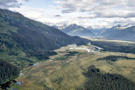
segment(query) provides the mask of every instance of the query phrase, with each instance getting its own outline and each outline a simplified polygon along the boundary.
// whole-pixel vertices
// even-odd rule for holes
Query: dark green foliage
[[[97,60],[101,60],[112,61],[118,61],[116,60],[120,59],[133,60],[135,60],[135,58],[131,58],[126,56],[116,56],[110,55],[112,56],[107,56],[102,58],[98,58]]]
[[[25,61],[31,63],[35,63],[27,58],[21,57],[16,58],[19,60]]]
[[[12,84],[15,84],[17,82],[14,80],[10,81],[9,81],[1,85],[0,85],[2,90],[8,90],[8,88],[10,88]]]
[[[92,41],[92,44],[100,47],[103,48],[104,51],[108,51],[117,52],[130,53],[135,53],[135,44],[124,45],[119,43],[113,42],[97,41]]]
[[[67,52],[69,53],[64,56],[73,56],[77,54],[79,54],[79,52],[73,51],[69,51],[71,52]]]
[[[17,69],[18,68],[4,61],[0,60],[0,85],[2,85],[2,84],[14,79],[17,77],[18,77],[19,74],[19,70]]]
[[[105,74],[101,73],[99,69],[98,70],[95,66],[91,66],[87,69],[89,70],[85,73],[84,74],[87,78],[87,79],[84,85],[84,90],[135,90],[135,84],[127,79],[120,75],[114,74],[108,74],[110,73]]]
[[[49,59],[49,56],[54,55],[58,54],[57,53],[53,51],[34,51],[36,52],[31,52],[27,53],[27,56],[30,57],[34,56],[38,58],[40,60]]]
[[[19,53],[15,52],[12,51],[8,53],[8,55],[15,56],[19,55],[17,54]]]

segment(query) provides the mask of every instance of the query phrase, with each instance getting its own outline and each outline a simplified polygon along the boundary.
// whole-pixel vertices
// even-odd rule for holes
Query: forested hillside
[[[135,84],[122,76],[121,75],[105,73],[105,74],[103,73],[98,69],[94,66],[91,66],[87,69],[89,70],[85,73],[84,74],[87,78],[87,79],[84,85],[84,90],[134,90],[135,88]]]
[[[126,53],[135,53],[135,44],[133,43],[129,43],[131,44],[121,42],[107,41],[92,41],[91,43],[96,46],[101,47],[103,50],[104,51],[119,52]]]
[[[11,80],[14,80],[17,76],[18,78],[19,73],[19,69],[16,67],[2,60],[0,60],[0,85],[1,85]]]
[[[36,61],[48,59],[48,56],[56,54],[56,53],[51,50],[53,50],[69,44],[75,43],[78,44],[83,44],[87,43],[88,40],[82,39],[78,37],[72,37],[54,28],[38,22],[32,20],[27,18],[20,14],[19,13],[6,10],[0,9],[0,55],[1,59],[9,61],[14,64],[20,67],[24,67],[26,65],[33,63],[37,62]]]

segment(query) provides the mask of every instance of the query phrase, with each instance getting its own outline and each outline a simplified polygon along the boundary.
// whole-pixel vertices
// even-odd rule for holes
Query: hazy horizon
[[[81,25],[86,27],[99,28],[106,28],[114,26],[119,24],[122,25],[131,25],[135,23],[135,14],[134,10],[135,8],[135,4],[134,6],[135,1],[131,0],[4,0],[0,0],[0,8],[8,9],[19,12],[25,16],[30,18],[47,24],[57,25],[61,25],[68,24],[66,25],[72,24],[76,24]]]

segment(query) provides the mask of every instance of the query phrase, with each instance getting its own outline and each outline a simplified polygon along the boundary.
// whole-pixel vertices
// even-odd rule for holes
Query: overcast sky
[[[70,24],[74,23],[85,26],[90,26],[94,28],[109,27],[119,24],[134,24],[135,22],[135,0],[0,0],[0,8],[9,9],[13,9],[11,10],[17,11],[28,17],[42,22],[56,24]]]

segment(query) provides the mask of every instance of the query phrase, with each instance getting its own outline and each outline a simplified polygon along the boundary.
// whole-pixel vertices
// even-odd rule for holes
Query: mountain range
[[[120,27],[116,26],[118,27],[113,27],[109,29],[106,30],[99,35],[105,38],[105,39],[118,40],[122,40],[131,41],[135,41],[135,26],[127,27],[128,28],[124,27],[118,26]]]
[[[103,63],[103,68],[106,64],[98,61],[99,60],[105,60],[103,59],[109,60],[109,59],[113,61],[115,58],[128,59],[135,59],[122,56],[111,56],[105,57],[107,52],[109,56],[113,54],[113,52],[118,52],[122,55],[125,53],[130,53],[135,54],[135,44],[125,43],[120,44],[119,42],[91,40],[88,40],[80,37],[100,38],[118,40],[122,40],[135,41],[135,26],[125,27],[119,26],[115,26],[111,28],[98,29],[86,28],[82,26],[74,24],[68,26],[60,27],[61,31],[58,26],[49,26],[45,24],[32,20],[24,16],[17,12],[13,12],[8,10],[0,9],[0,86],[3,90],[7,90],[12,83],[16,83],[15,79],[20,75],[25,75],[23,78],[31,79],[32,82],[26,81],[25,80],[25,84],[36,84],[33,80],[37,82],[37,79],[39,79],[38,85],[43,85],[44,88],[50,88],[46,84],[46,79],[42,80],[45,76],[50,83],[54,82],[56,87],[58,85],[61,85],[64,79],[63,76],[69,78],[65,79],[66,83],[70,83],[67,79],[71,80],[72,88],[73,82],[72,78],[75,78],[75,82],[75,86],[80,78],[81,84],[81,87],[76,89],[91,89],[91,87],[96,88],[98,84],[102,90],[103,86],[97,83],[102,83],[105,79],[104,83],[106,84],[105,89],[107,85],[108,87],[107,79],[110,84],[111,81],[110,87],[111,89],[117,79],[118,82],[114,87],[120,85],[123,89],[123,85],[126,87],[129,86],[128,88],[133,87],[134,89],[134,83],[130,82],[126,79],[120,76],[115,77],[115,75],[107,74],[100,74],[100,70],[93,66],[88,65],[94,65],[101,66]],[[91,50],[92,54],[88,52],[88,53],[80,51],[80,49],[76,51],[71,51],[67,49],[64,51],[56,51],[54,50],[70,44],[84,45],[80,48],[82,49]],[[82,85],[82,75],[87,81],[83,81],[85,86]],[[37,65],[37,61],[39,65],[37,70],[33,68]],[[47,76],[51,76],[51,74],[59,78],[51,77],[47,78]],[[45,60],[49,60],[43,64],[40,62]],[[26,71],[33,77],[27,76]],[[128,83],[121,84],[122,80]],[[48,57],[55,54],[54,58]],[[23,90],[25,86],[24,82],[20,84],[23,84]],[[93,53],[92,50],[99,53]],[[73,74],[74,71],[77,71],[77,73]],[[89,72],[83,72],[83,70],[87,71]],[[65,62],[64,59],[68,59]],[[107,62],[110,66],[110,62]],[[125,65],[123,69],[125,71]],[[88,70],[85,70],[87,66]],[[44,69],[42,74],[42,68]],[[32,72],[28,72],[31,70],[32,68]],[[37,74],[38,78],[35,78]],[[98,78],[100,80],[94,80]],[[76,77],[79,78],[77,81]],[[96,81],[93,85],[91,84]],[[101,56],[103,58],[98,58]],[[60,61],[55,61],[58,59]],[[23,71],[24,67],[26,69]],[[56,74],[56,69],[58,74]],[[109,54],[109,50],[111,53]],[[58,72],[60,69],[60,73]],[[41,75],[39,78],[39,74]],[[93,75],[92,77],[91,79],[91,75]],[[68,48],[70,47],[65,47]],[[46,70],[47,67],[47,72]],[[32,87],[34,86],[29,86]]]
[[[72,24],[68,26],[61,30],[64,31],[62,32],[69,34],[67,35],[76,36],[83,36],[90,37],[94,37],[96,35],[89,29],[82,27],[84,26],[75,25],[77,24]]]
[[[88,40],[77,37],[73,37],[66,34],[59,30],[44,24],[30,19],[25,17],[19,13],[6,10],[0,9],[0,57],[1,57],[0,59],[5,59],[12,62],[14,60],[18,60],[12,63],[22,67],[23,65],[19,63],[21,63],[25,64],[26,63],[32,63],[36,61],[36,60],[30,57],[37,58],[38,60],[47,59],[49,55],[51,55],[55,54],[53,51],[53,50],[69,44],[84,44],[88,42]],[[15,58],[7,58],[11,56]]]
[[[94,38],[110,39],[111,40],[122,40],[131,41],[135,41],[135,33],[134,35],[135,31],[135,26],[124,26],[118,25],[114,26],[111,28],[94,29],[90,28],[86,28],[82,26],[74,24],[73,24],[71,25],[70,25],[66,27],[63,29],[61,30],[64,32],[68,34],[68,35],[75,36],[80,36]]]

